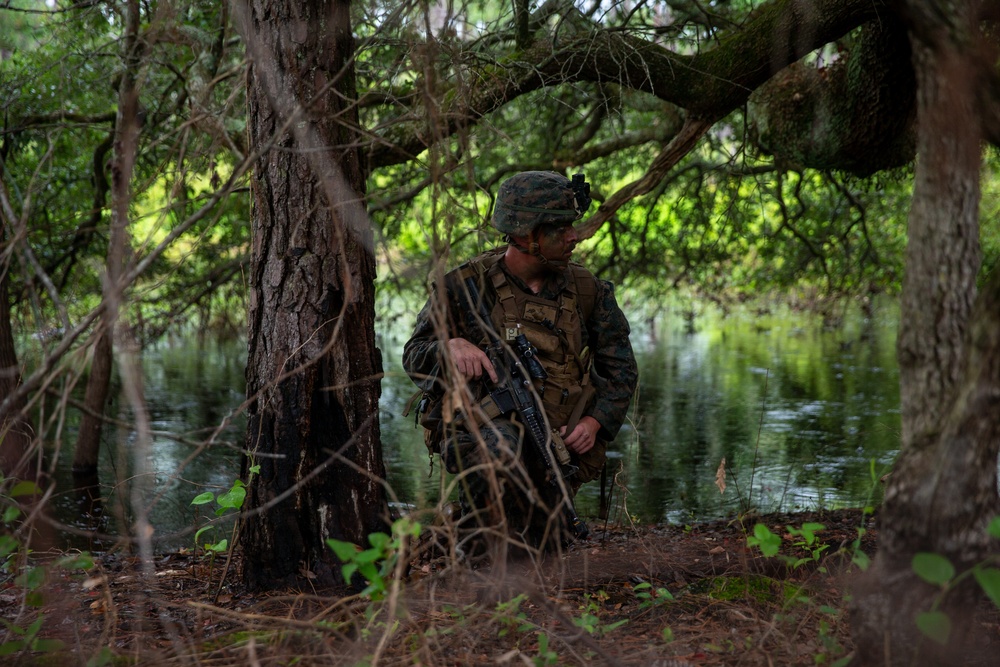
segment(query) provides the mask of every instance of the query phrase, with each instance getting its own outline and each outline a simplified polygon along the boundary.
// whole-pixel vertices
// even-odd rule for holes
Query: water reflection
[[[228,487],[239,474],[239,452],[245,432],[245,418],[236,411],[245,398],[245,342],[190,339],[169,339],[144,350],[142,362],[145,398],[154,435],[150,454],[146,466],[153,491],[145,508],[150,514],[156,549],[174,549],[193,546],[193,527],[203,518],[212,518],[212,507],[191,507],[190,500],[205,490],[216,492]],[[131,501],[131,485],[136,481],[132,447],[136,434],[126,426],[135,420],[118,402],[120,388],[112,387],[113,404],[108,413],[117,416],[119,426],[105,425],[98,473],[102,502],[97,513],[81,514],[86,496],[82,493],[64,491],[55,497],[55,513],[59,521],[85,529],[96,529],[118,535],[129,534],[134,518]],[[56,470],[57,489],[65,490],[80,485],[70,472],[71,457],[62,452]],[[113,542],[67,536],[67,545],[94,550],[108,548]],[[70,422],[63,443],[50,443],[53,447],[72,448],[76,424]],[[219,538],[224,537],[231,523],[219,527]]]
[[[609,482],[614,479],[613,518],[680,522],[731,515],[749,506],[764,511],[860,505],[879,500],[870,470],[883,474],[899,446],[898,377],[894,355],[896,312],[885,308],[876,318],[848,317],[837,330],[825,330],[820,321],[802,315],[702,314],[690,329],[681,317],[666,316],[657,332],[636,327],[632,337],[640,368],[640,386],[629,421],[609,452]],[[211,515],[211,507],[192,507],[191,498],[206,490],[218,492],[228,488],[239,473],[239,449],[246,421],[235,411],[244,399],[245,342],[167,341],[143,352],[146,399],[156,435],[148,463],[155,491],[148,506],[161,550],[193,545],[193,528]],[[401,415],[415,388],[400,368],[399,357],[408,322],[379,332],[385,367],[380,418],[389,481],[397,501],[425,507],[437,501],[444,481],[437,465],[431,470],[419,427]],[[132,433],[126,428],[106,428],[100,472],[104,516],[80,519],[80,497],[66,492],[55,499],[60,520],[84,527],[99,526],[119,534],[132,520],[129,489],[134,468],[129,458]],[[586,484],[577,502],[581,516],[595,516],[598,510],[599,484]],[[57,474],[60,489],[72,488],[68,456],[62,453]],[[726,462],[726,492],[720,494],[715,476],[723,457]],[[95,550],[109,545],[69,539],[74,546]],[[74,424],[68,424],[62,439],[72,444]],[[130,424],[130,416],[114,407],[111,413]],[[215,539],[226,536],[223,526]]]
[[[837,330],[827,330],[819,319],[787,312],[765,315],[746,313],[728,316],[707,312],[694,321],[694,332],[682,318],[666,317],[661,331],[634,329],[633,341],[640,370],[640,383],[631,418],[609,451],[609,476],[616,480],[613,508],[644,521],[682,521],[725,516],[750,508],[765,511],[854,506],[878,501],[881,489],[871,478],[885,473],[899,445],[898,378],[894,351],[897,315],[895,308],[883,308],[877,317],[848,316]],[[430,474],[419,428],[399,416],[413,388],[398,365],[400,341],[387,335],[384,341],[387,377],[383,384],[383,435],[391,480],[399,496],[422,505],[437,499],[441,480],[437,470]],[[582,488],[577,505],[582,515],[597,515],[600,485],[593,483]],[[726,492],[720,494],[715,476],[723,457],[726,462]]]

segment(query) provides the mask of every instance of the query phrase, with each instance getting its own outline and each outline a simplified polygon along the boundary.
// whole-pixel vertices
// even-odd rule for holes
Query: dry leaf
[[[725,468],[726,460],[724,456],[720,462],[716,474],[715,484],[720,489],[720,494],[724,494],[726,487],[726,475]]]

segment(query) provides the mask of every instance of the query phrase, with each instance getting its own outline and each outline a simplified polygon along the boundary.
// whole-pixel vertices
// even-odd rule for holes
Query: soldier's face
[[[552,225],[546,225],[539,229],[537,240],[540,252],[547,260],[559,262],[569,260],[579,240],[576,229],[571,225],[556,226]]]

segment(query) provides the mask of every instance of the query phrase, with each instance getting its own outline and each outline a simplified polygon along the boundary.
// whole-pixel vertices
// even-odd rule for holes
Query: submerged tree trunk
[[[34,480],[37,476],[37,470],[30,460],[31,445],[33,438],[33,428],[28,418],[24,413],[24,403],[23,399],[14,404],[0,421],[0,472],[4,477]],[[0,397],[10,396],[20,384],[21,375],[15,348],[12,331],[8,284],[9,264],[0,264]]]
[[[83,479],[92,479],[97,470],[104,410],[108,399],[113,362],[114,334],[119,316],[123,294],[121,282],[126,254],[129,245],[128,234],[130,194],[130,184],[137,153],[140,128],[138,77],[144,45],[139,39],[140,23],[140,9],[137,0],[127,2],[127,25],[123,52],[124,68],[119,86],[118,104],[113,145],[110,230],[103,295],[105,307],[94,348],[84,401],[85,408],[74,451],[73,472]]]
[[[255,0],[244,7],[240,25],[253,61],[248,77],[248,129],[252,148],[263,151],[253,173],[253,241],[251,255],[247,392],[250,399],[244,478],[249,477],[248,511],[241,533],[244,582],[253,587],[276,587],[304,582],[336,583],[340,569],[325,541],[330,537],[366,545],[369,532],[384,529],[387,509],[377,415],[381,361],[374,339],[374,261],[372,233],[361,202],[365,181],[358,154],[352,38],[348,0]]]
[[[108,398],[112,369],[112,336],[106,328],[99,336],[94,348],[84,399],[85,410],[82,415],[74,452],[73,471],[75,476],[93,478],[97,470],[103,421],[103,411]]]
[[[919,579],[911,568],[914,555],[922,551],[945,555],[961,573],[996,550],[985,529],[999,508],[996,473],[998,440],[997,405],[1000,359],[997,330],[1000,326],[1000,279],[995,278],[979,300],[974,318],[970,320],[979,265],[979,223],[981,130],[975,98],[982,85],[974,2],[966,2],[958,13],[927,0],[910,0],[908,10],[918,88],[918,159],[909,228],[906,273],[902,298],[898,346],[903,434],[900,455],[888,484],[880,520],[879,552],[855,597],[852,609],[853,635],[863,664],[924,665],[957,664],[970,645],[965,632],[975,629],[969,615],[974,611],[975,583],[952,590],[938,608],[950,618],[951,639],[942,646],[917,631],[916,615],[930,610],[941,589]]]

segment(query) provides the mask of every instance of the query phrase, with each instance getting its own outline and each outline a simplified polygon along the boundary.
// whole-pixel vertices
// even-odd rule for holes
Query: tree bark
[[[137,80],[143,48],[139,39],[140,13],[138,0],[130,0],[127,4],[126,30],[123,51],[124,68],[119,86],[118,105],[113,144],[111,199],[111,219],[103,297],[106,304],[93,354],[84,400],[85,408],[74,451],[73,471],[82,477],[92,479],[97,469],[104,409],[108,399],[113,362],[114,333],[118,320],[123,294],[122,278],[126,253],[129,245],[128,235],[130,192],[130,184],[136,158],[140,128],[139,117],[139,93]]]
[[[983,560],[995,548],[984,528],[999,509],[996,472],[999,427],[996,421],[1000,358],[998,340],[1000,279],[996,277],[980,299],[975,318],[970,321],[980,263],[978,211],[982,132],[975,102],[985,69],[978,47],[975,2],[938,7],[933,0],[911,0],[907,6],[918,88],[918,156],[911,213],[897,352],[900,369],[902,428],[901,452],[887,487],[880,520],[879,550],[873,566],[859,586],[852,607],[852,630],[863,664],[922,665],[957,665],[970,648],[965,632],[974,631],[975,583],[952,590],[939,608],[950,616],[953,633],[945,647],[919,634],[915,622],[917,613],[929,611],[941,588],[922,582],[910,566],[916,552],[933,552],[947,557],[960,572]]]
[[[381,362],[374,335],[374,238],[361,202],[366,184],[359,157],[349,0],[253,0],[236,12],[253,62],[248,74],[248,124],[251,146],[264,151],[254,170],[247,382],[250,405],[243,474],[248,480],[247,512],[240,540],[244,553],[242,577],[253,588],[339,582],[339,565],[325,541],[331,537],[367,546],[368,533],[386,528],[387,508],[378,420]],[[260,465],[259,474],[249,474],[253,465]]]
[[[13,404],[0,423],[0,472],[4,477],[33,480],[37,478],[37,468],[31,464],[30,454],[33,437],[33,429],[29,418],[24,412],[24,400],[22,399]],[[12,332],[8,284],[9,264],[1,264],[0,269],[0,396],[10,396],[19,385],[21,377]]]
[[[98,339],[94,347],[84,398],[84,408],[74,450],[73,471],[75,476],[93,478],[97,471],[103,422],[104,407],[108,398],[113,365],[113,353],[112,334],[105,328],[102,333],[98,334]]]

